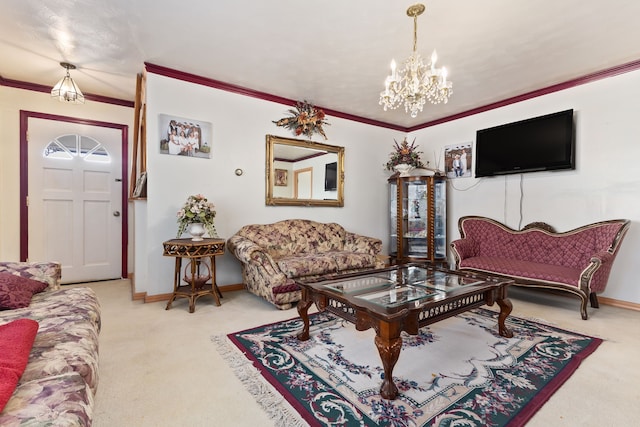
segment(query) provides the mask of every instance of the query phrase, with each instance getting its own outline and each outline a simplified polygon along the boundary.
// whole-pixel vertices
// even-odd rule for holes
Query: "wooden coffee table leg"
[[[297,338],[302,341],[308,340],[310,336],[309,333],[310,326],[309,321],[308,310],[312,303],[313,302],[302,299],[298,302],[297,306],[297,310],[303,322],[304,326],[302,331],[297,334]]]
[[[402,338],[399,336],[392,338],[387,338],[383,337],[378,334],[375,338],[375,344],[378,349],[383,366],[384,372],[384,379],[379,392],[384,399],[393,400],[398,396],[398,390],[393,381],[393,369],[399,357],[402,346]]]
[[[513,332],[506,327],[505,322],[506,319],[512,310],[512,304],[508,298],[500,298],[496,300],[496,301],[500,309],[498,320],[499,334],[504,337],[510,338],[513,337]]]

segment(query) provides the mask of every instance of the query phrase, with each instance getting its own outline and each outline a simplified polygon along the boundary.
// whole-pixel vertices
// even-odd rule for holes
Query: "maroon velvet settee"
[[[539,222],[530,224],[519,231],[510,228],[492,219],[476,216],[466,216],[460,218],[458,223],[461,239],[452,242],[451,246],[457,268],[504,276],[514,279],[516,285],[566,291],[578,296],[581,300],[581,315],[584,320],[588,318],[587,305],[589,299],[593,308],[598,308],[597,293],[601,293],[606,287],[612,265],[620,245],[630,225],[628,220],[609,220],[583,226],[567,232],[557,232],[547,224]]]

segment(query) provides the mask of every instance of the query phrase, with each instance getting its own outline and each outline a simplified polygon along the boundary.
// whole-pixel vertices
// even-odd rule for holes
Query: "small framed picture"
[[[146,189],[147,175],[146,171],[141,173],[138,179],[137,179],[133,194],[133,198],[137,198],[146,197]]]
[[[472,177],[471,166],[473,164],[472,143],[470,142],[465,143],[454,145],[445,146],[445,165],[447,177],[452,179],[464,177]]]
[[[285,169],[275,169],[274,172],[274,178],[275,176],[274,185],[277,186],[287,186],[288,184],[288,171]]]

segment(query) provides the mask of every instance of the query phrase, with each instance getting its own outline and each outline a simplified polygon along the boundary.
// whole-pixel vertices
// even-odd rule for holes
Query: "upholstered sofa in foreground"
[[[385,263],[377,257],[383,247],[380,239],[360,235],[347,231],[337,223],[322,223],[301,219],[291,219],[269,224],[257,224],[244,226],[227,241],[227,247],[241,262],[244,283],[249,291],[264,298],[281,309],[290,309],[301,297],[301,291],[294,281],[299,278],[312,279],[338,274],[383,267]]]
[[[0,329],[2,354],[0,354],[0,398],[3,393],[10,396],[0,414],[0,426],[91,426],[92,420],[93,402],[98,383],[98,336],[100,329],[100,307],[93,289],[85,287],[70,287],[60,288],[61,266],[56,263],[0,263]],[[20,366],[18,353],[27,354],[26,367]],[[35,336],[28,337],[28,327]],[[25,368],[21,376],[18,368]],[[21,308],[9,308],[27,304]]]
[[[586,225],[567,232],[555,232],[552,227],[544,223],[532,223],[520,231],[514,230],[492,219],[476,216],[466,216],[459,219],[459,230],[462,238],[451,243],[457,269],[472,270],[505,276],[515,279],[515,285],[560,290],[577,295],[581,300],[581,315],[584,320],[588,318],[586,301],[591,300],[591,307],[598,308],[597,294],[605,290],[613,263],[621,243],[630,225],[628,220],[609,220]]]

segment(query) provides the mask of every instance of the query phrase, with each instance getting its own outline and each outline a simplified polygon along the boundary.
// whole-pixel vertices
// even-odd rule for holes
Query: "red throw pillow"
[[[42,282],[4,272],[0,272],[0,310],[12,309],[28,307],[31,301],[33,294],[41,292],[48,286],[47,283]]]
[[[0,411],[1,413],[13,393],[22,374],[26,367],[31,349],[39,326],[37,321],[29,319],[19,319],[0,326]]]

